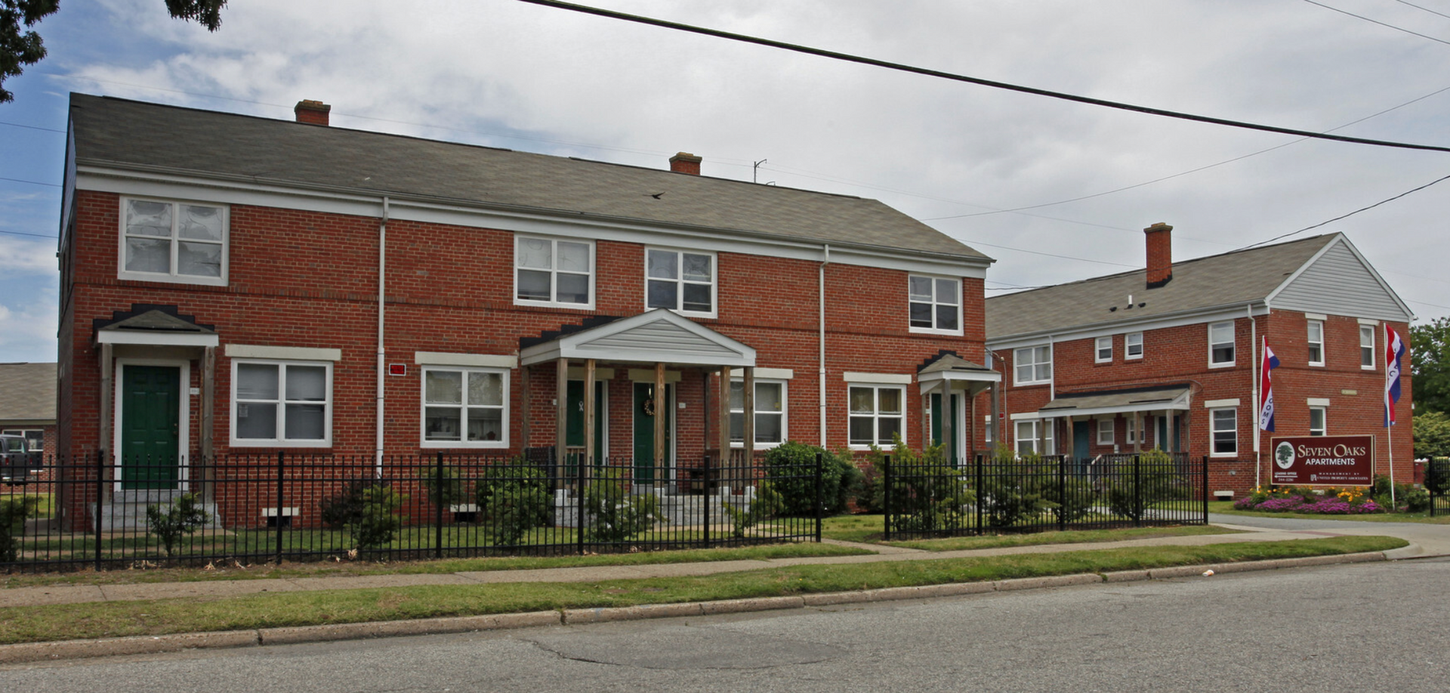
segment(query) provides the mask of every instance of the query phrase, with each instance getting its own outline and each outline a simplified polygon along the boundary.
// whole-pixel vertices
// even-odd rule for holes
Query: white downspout
[[[376,417],[375,468],[377,474],[381,477],[384,450],[385,394],[385,288],[386,266],[386,229],[389,216],[389,198],[385,196],[382,199],[382,214],[379,229],[378,283],[377,335],[377,354]]]
[[[823,249],[823,260],[818,270],[819,318],[819,353],[818,358],[819,368],[818,372],[819,392],[818,396],[819,404],[819,445],[823,448],[827,448],[827,388],[826,379],[827,373],[825,357],[826,351],[825,274],[825,267],[830,263],[829,256],[829,244],[824,244]]]

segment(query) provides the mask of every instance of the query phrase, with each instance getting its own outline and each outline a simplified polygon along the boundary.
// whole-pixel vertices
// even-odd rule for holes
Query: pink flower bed
[[[1252,496],[1241,499],[1234,504],[1235,509],[1271,512],[1289,512],[1319,514],[1366,514],[1383,512],[1382,508],[1373,501],[1367,501],[1357,504],[1353,504],[1335,496],[1320,498],[1311,503],[1298,496],[1285,496],[1256,502]]]

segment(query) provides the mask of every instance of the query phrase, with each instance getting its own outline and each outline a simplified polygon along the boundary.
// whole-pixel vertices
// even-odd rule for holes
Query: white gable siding
[[[1272,308],[1276,310],[1290,310],[1406,322],[1410,319],[1392,294],[1387,291],[1358,257],[1343,243],[1335,243],[1272,299]]]

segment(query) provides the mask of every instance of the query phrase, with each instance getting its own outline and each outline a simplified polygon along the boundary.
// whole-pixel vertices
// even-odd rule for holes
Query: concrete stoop
[[[1214,574],[1389,560],[1385,552],[1187,566],[1154,569],[1025,578],[985,582],[958,583],[791,596],[535,612],[277,628],[0,645],[0,665],[85,658],[174,652],[192,649],[232,648],[389,637],[444,634],[508,629],[579,625],[608,622],[826,607],[838,605],[932,598],[1118,582],[1197,577],[1212,569]]]
[[[101,528],[103,532],[117,532],[146,531],[149,527],[146,512],[150,505],[169,506],[186,491],[171,489],[129,489],[116,491],[108,502],[103,503],[100,508],[101,518]],[[206,501],[202,506],[209,519],[206,528],[219,528],[217,507],[214,502]]]

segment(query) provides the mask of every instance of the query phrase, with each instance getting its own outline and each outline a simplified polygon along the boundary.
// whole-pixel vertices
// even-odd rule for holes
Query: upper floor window
[[[756,380],[755,384],[754,411],[754,448],[766,448],[781,444],[784,440],[786,403],[786,386],[784,382]],[[744,381],[732,381],[731,388],[730,433],[732,445],[744,445]]]
[[[1110,363],[1113,359],[1113,338],[1109,336],[1095,338],[1095,363]]]
[[[515,298],[517,303],[587,308],[593,306],[593,244],[589,242],[518,236],[516,240],[515,264],[516,268]]]
[[[119,277],[125,279],[216,285],[225,285],[227,281],[227,245],[228,231],[227,208],[220,206],[126,198],[123,202]]]
[[[326,447],[330,444],[332,363],[311,361],[267,361],[233,360],[232,446]]]
[[[646,254],[646,308],[664,308],[681,312],[701,314],[713,317],[715,313],[715,256],[707,253],[697,253],[655,249],[647,249]]]
[[[961,307],[961,280],[911,275],[909,283],[910,331],[915,332],[945,333],[957,335],[962,334]]]
[[[1314,366],[1324,366],[1324,322],[1316,320],[1310,320],[1307,324],[1308,364]]]
[[[1052,354],[1050,345],[1035,347],[1019,348],[1014,351],[1014,379],[1016,385],[1023,385],[1050,382],[1052,377]]]
[[[423,370],[422,447],[460,447],[507,448],[508,394],[508,370],[430,366]]]
[[[1360,325],[1361,365],[1363,369],[1374,369],[1375,365],[1375,333],[1376,329],[1374,325]]]
[[[1235,358],[1234,322],[1230,321],[1210,324],[1208,329],[1209,353],[1210,357],[1209,362],[1210,367],[1234,366]]]
[[[894,435],[899,435],[905,440],[905,430],[904,388],[897,386],[875,385],[849,385],[849,405],[848,438],[850,445],[863,447],[872,444],[884,447],[892,447]]]
[[[1125,359],[1141,359],[1144,353],[1143,336],[1142,332],[1125,334]]]

